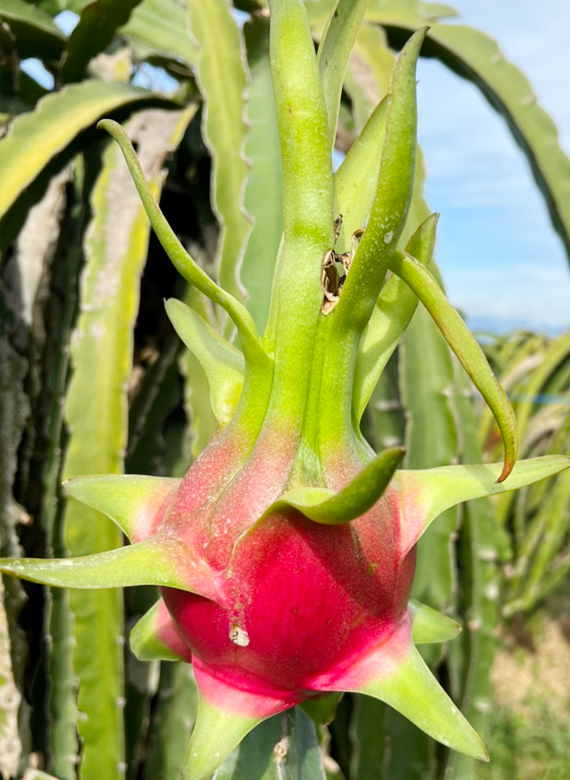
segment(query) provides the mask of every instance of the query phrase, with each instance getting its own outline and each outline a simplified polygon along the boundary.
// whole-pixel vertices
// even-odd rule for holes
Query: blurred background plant
[[[1,86],[0,197],[0,388],[1,555],[85,554],[123,544],[110,520],[61,498],[60,480],[78,474],[123,472],[181,476],[216,427],[205,375],[196,359],[181,348],[165,317],[162,300],[174,294],[188,299],[218,331],[228,326],[196,291],[182,288],[152,235],[118,150],[93,126],[104,115],[124,122],[169,221],[212,277],[245,299],[260,329],[264,325],[275,258],[281,235],[281,169],[269,70],[268,23],[263,1],[237,0],[233,9],[223,0],[94,0],[0,0]],[[425,658],[486,741],[495,763],[483,767],[445,750],[381,703],[363,697],[345,696],[330,727],[317,729],[305,716],[268,721],[252,733],[218,773],[218,779],[327,778],[350,780],[534,777],[543,768],[551,779],[568,777],[570,748],[570,655],[564,597],[570,566],[570,477],[564,473],[552,481],[447,512],[422,539],[414,596],[462,621],[465,632],[447,647],[430,647]],[[140,664],[124,645],[129,628],[154,600],[153,592],[71,592],[46,589],[5,578],[0,607],[0,771],[5,778],[176,780],[193,717],[196,696],[190,668],[178,663]],[[453,22],[449,6],[412,0],[370,0],[346,77],[336,153],[343,155],[387,88],[394,53],[416,27],[432,25],[422,56],[434,58],[474,84],[501,115],[528,161],[563,244],[570,248],[570,163],[559,146],[555,125],[533,99],[530,85],[487,35]],[[429,317],[420,310],[371,400],[363,427],[377,449],[404,441],[408,467],[425,468],[461,461],[500,460],[498,433]],[[570,451],[570,337],[521,332],[509,335],[481,334],[481,342],[516,407],[524,457]],[[315,0],[306,4],[317,41],[333,5],[332,0]],[[423,166],[420,155],[410,226],[430,213],[422,198]],[[279,764],[272,751],[287,728],[288,756]]]

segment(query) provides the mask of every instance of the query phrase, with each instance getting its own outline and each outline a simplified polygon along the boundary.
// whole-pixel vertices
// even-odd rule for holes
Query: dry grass
[[[491,714],[489,749],[492,759],[490,765],[478,767],[476,780],[570,780],[570,610],[567,602],[563,609],[556,608],[556,615],[542,618],[533,625],[532,636],[528,631],[506,639],[504,649],[498,653],[492,672],[495,695],[495,705]]]

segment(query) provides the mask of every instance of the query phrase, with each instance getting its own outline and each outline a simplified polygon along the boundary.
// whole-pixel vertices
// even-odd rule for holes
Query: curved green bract
[[[266,516],[284,507],[293,507],[315,522],[330,525],[337,525],[349,522],[359,517],[369,510],[383,494],[405,454],[405,450],[399,446],[382,452],[358,474],[356,478],[342,490],[335,494],[328,489],[307,487],[295,489],[287,492],[266,511]]]
[[[386,365],[411,321],[418,304],[418,298],[400,278],[393,274],[387,281],[381,292],[371,318],[365,329],[360,342],[355,371],[353,394],[353,419],[355,426],[359,425],[370,398]],[[431,260],[435,242],[438,214],[433,214],[420,226],[407,244],[406,250],[421,263],[427,266]]]
[[[184,661],[185,659],[176,653],[163,642],[159,639],[157,631],[157,618],[161,602],[159,600],[153,607],[140,618],[133,628],[130,634],[130,646],[135,656],[141,661],[163,660],[170,661]]]
[[[224,424],[230,420],[238,403],[244,381],[244,361],[242,353],[222,337],[199,315],[183,303],[175,299],[169,299],[165,304],[167,314],[180,338],[201,364],[208,379],[212,408],[219,423]]]
[[[460,503],[517,489],[554,475],[570,467],[570,458],[562,455],[551,455],[517,462],[507,481],[499,482],[498,478],[504,469],[500,464],[470,465],[457,465],[421,470],[399,470],[397,477],[410,508],[421,507],[422,524],[421,533],[436,518],[447,509]],[[417,536],[415,532],[411,543],[415,543]]]
[[[510,475],[516,461],[518,445],[517,424],[513,409],[503,389],[495,377],[481,348],[457,312],[451,305],[428,269],[414,258],[396,251],[389,260],[389,268],[405,282],[424,305],[438,326],[450,347],[457,357],[493,412],[502,436],[505,452],[504,467],[497,481],[502,482]]]
[[[116,475],[94,475],[72,478],[65,481],[63,486],[67,495],[100,512],[111,518],[132,542],[138,526],[144,525],[145,520],[154,518],[164,502],[168,500],[180,485],[181,479],[118,474]]]
[[[140,585],[155,585],[193,591],[193,587],[184,576],[184,552],[178,542],[161,539],[155,536],[151,539],[132,545],[96,554],[74,558],[52,559],[0,559],[0,571],[28,580],[58,587],[85,589],[119,588]]]
[[[377,188],[367,226],[345,279],[336,307],[327,316],[327,324],[321,328],[322,362],[320,394],[317,417],[320,422],[321,449],[333,444],[333,440],[349,439],[357,428],[351,416],[338,416],[338,405],[352,405],[354,367],[361,335],[371,317],[387,271],[389,257],[404,229],[413,190],[416,146],[416,104],[415,69],[425,30],[420,30],[410,40],[397,59],[393,68],[386,112],[386,126]],[[338,418],[337,429],[334,433],[327,421]]]
[[[0,191],[0,217],[4,215],[20,194],[41,172],[54,156],[67,147],[80,132],[93,124],[103,115],[125,105],[157,98],[150,93],[123,83],[89,80],[48,95],[39,101],[36,109],[15,119],[8,134],[0,142],[0,177],[2,184]]]
[[[176,268],[183,277],[213,301],[225,309],[237,326],[248,368],[266,373],[269,368],[269,360],[261,345],[257,331],[251,317],[242,304],[216,284],[195,262],[186,251],[163,215],[147,183],[131,143],[121,126],[111,120],[103,120],[97,125],[108,132],[120,146],[150,221],[163,247]]]
[[[426,32],[425,28],[412,36],[396,60],[391,79],[386,118],[386,127],[377,189],[366,230],[361,240],[345,283],[336,314],[336,330],[362,332],[371,315],[387,271],[389,258],[398,242],[405,224],[412,194],[415,164],[417,115],[415,74],[417,60]]]
[[[445,745],[472,758],[488,762],[488,755],[480,738],[450,699],[430,671],[414,646],[410,645],[407,651],[390,670],[379,674],[377,678],[360,687],[357,691],[384,701],[433,738]]]
[[[242,716],[223,710],[209,703],[201,696],[199,700],[196,723],[186,752],[181,780],[208,780],[224,760],[241,741],[263,718],[258,718]]]
[[[531,412],[537,409],[537,396],[547,393],[557,393],[561,386],[551,386],[552,379],[556,376],[556,384],[562,378],[562,388],[567,386],[564,365],[564,347],[560,351],[561,365],[553,353],[559,352],[561,338],[567,342],[567,356],[570,356],[570,334],[564,334],[549,343],[547,336],[524,332],[503,337],[495,337],[495,343],[485,345],[486,354],[496,367],[502,385],[514,402],[522,451],[527,450],[536,432],[531,433],[527,428]],[[493,459],[496,448],[495,424],[491,411],[485,407],[480,414],[478,434],[487,449],[493,443],[488,455]]]

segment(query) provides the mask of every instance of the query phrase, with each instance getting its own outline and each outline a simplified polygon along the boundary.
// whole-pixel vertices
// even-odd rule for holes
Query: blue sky
[[[418,68],[419,136],[427,165],[426,197],[432,209],[441,212],[437,256],[451,301],[464,312],[472,326],[504,331],[516,326],[554,332],[570,327],[570,267],[559,237],[554,233],[545,207],[523,155],[513,141],[502,119],[491,109],[475,87],[455,76],[434,60],[421,60]],[[525,71],[541,104],[551,114],[559,129],[563,148],[570,154],[570,48],[566,39],[570,24],[570,6],[567,0],[453,0],[461,21],[486,31],[498,40],[506,57]],[[67,33],[72,29],[74,15],[66,12],[60,16]]]
[[[550,225],[547,211],[530,173],[527,162],[511,138],[502,119],[488,105],[474,86],[460,79],[433,60],[421,60],[419,67],[420,142],[429,168],[425,195],[433,209],[441,212],[437,256],[451,301],[465,313],[472,326],[506,330],[514,326],[556,331],[570,327],[570,266],[560,241]],[[482,29],[498,40],[505,55],[526,73],[542,106],[551,114],[559,129],[563,148],[570,153],[570,52],[566,38],[570,23],[570,6],[566,0],[457,0],[450,3],[461,13],[460,21]]]

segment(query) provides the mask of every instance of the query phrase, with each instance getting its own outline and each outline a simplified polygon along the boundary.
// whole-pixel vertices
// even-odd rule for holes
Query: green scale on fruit
[[[207,780],[250,730],[270,716],[300,704],[315,720],[328,721],[342,692],[360,692],[387,702],[436,740],[475,759],[487,760],[483,743],[429,671],[415,644],[451,640],[460,629],[453,621],[410,599],[418,537],[445,510],[461,502],[525,486],[569,467],[569,458],[553,456],[518,462],[515,415],[480,348],[428,269],[434,247],[437,215],[419,225],[405,247],[399,246],[412,194],[416,146],[416,62],[427,30],[416,31],[395,61],[388,96],[380,103],[336,174],[331,160],[345,67],[366,3],[340,2],[315,53],[305,9],[300,0],[270,0],[271,64],[283,166],[283,236],[276,263],[268,326],[261,337],[244,305],[210,278],[188,254],[162,216],[123,128],[109,119],[99,123],[120,145],[154,230],[180,275],[227,312],[237,329],[239,349],[214,331],[200,315],[177,300],[165,305],[174,328],[205,369],[219,428],[183,480],[128,475],[77,477],[66,483],[67,494],[111,517],[130,539],[130,546],[91,556],[58,560],[1,560],[1,571],[60,587],[103,588],[150,584],[161,587],[161,599],[133,629],[130,646],[140,659],[182,660],[193,664],[200,696],[198,715],[185,760],[183,780]],[[503,464],[457,465],[421,471],[399,469],[405,451],[397,447],[376,454],[360,432],[361,417],[376,384],[420,302],[425,306],[494,415],[504,443]]]

